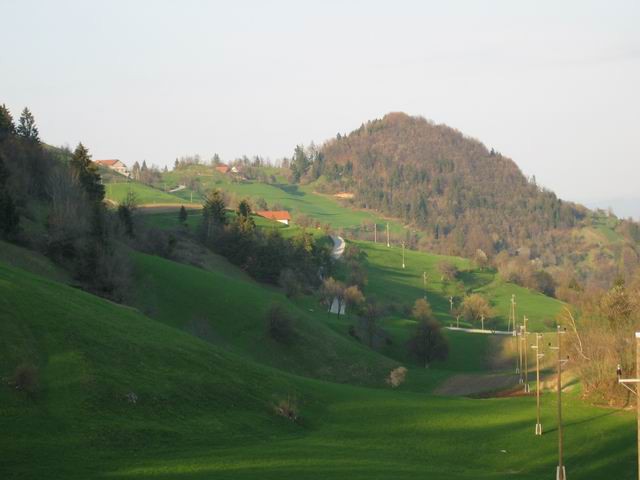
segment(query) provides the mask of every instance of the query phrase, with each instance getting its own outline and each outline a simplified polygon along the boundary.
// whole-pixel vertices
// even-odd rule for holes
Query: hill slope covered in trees
[[[586,214],[583,208],[563,201],[525,177],[513,161],[449,127],[399,113],[392,113],[379,120],[370,121],[348,135],[329,141],[322,147],[320,165],[313,170],[318,175],[324,175],[334,188],[354,192],[357,206],[375,209],[413,224],[429,232],[431,238],[445,243],[463,253],[473,253],[479,247],[489,255],[508,247],[516,247],[552,229],[573,227]]]

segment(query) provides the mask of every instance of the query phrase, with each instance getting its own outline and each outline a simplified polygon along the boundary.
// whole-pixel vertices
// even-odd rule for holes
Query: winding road
[[[334,241],[334,246],[331,254],[333,259],[339,259],[343,255],[346,245],[345,241],[342,237],[335,235],[331,235],[331,239]]]

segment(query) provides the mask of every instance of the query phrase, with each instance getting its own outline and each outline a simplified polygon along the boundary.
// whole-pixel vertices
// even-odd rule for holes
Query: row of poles
[[[516,362],[516,372],[519,376],[519,383],[523,384],[525,393],[531,393],[528,379],[528,358],[527,337],[530,332],[527,331],[528,318],[524,315],[522,325],[517,325],[516,305],[515,294],[511,296],[511,306],[507,330],[512,331],[518,347],[518,356]],[[557,352],[557,400],[558,442],[558,464],[556,470],[556,480],[566,480],[566,467],[564,463],[562,408],[562,369],[569,357],[563,358],[562,343],[562,335],[567,331],[558,325],[557,330],[557,346],[552,346],[549,342],[549,349]],[[541,340],[543,339],[543,334],[535,332],[535,345],[529,346],[535,351],[536,367],[536,415],[535,436],[541,436],[543,432],[540,411],[541,407],[540,396],[541,389],[540,384],[540,361],[543,357]],[[640,378],[622,378],[622,372],[619,365],[617,371],[618,383],[630,390],[637,398],[637,408],[638,476],[640,480]],[[636,332],[636,372],[640,372],[640,332]],[[427,285],[428,277],[426,271],[423,273],[424,297],[427,298]],[[387,247],[390,247],[389,223],[386,223],[386,239]],[[405,242],[402,242],[402,268],[405,269]],[[377,224],[374,224],[374,242],[377,243]],[[453,297],[449,298],[451,310],[453,310]],[[636,389],[629,388],[628,384],[636,384]],[[484,331],[484,316],[481,323]]]
[[[517,345],[518,353],[515,372],[519,377],[519,383],[523,385],[524,393],[530,393],[529,379],[528,346],[527,338],[530,333],[527,329],[528,319],[524,315],[522,325],[517,325],[516,304],[515,295],[512,295],[507,330],[512,332]],[[563,453],[562,392],[562,368],[569,358],[563,358],[562,341],[562,336],[566,331],[558,325],[557,330],[557,345],[552,347],[549,342],[549,349],[557,351],[557,401],[558,443],[558,464],[556,470],[556,480],[566,480],[566,468],[564,464]],[[544,433],[541,421],[541,402],[540,395],[541,391],[540,378],[540,361],[545,355],[542,351],[543,333],[535,333],[535,344],[530,346],[535,351],[536,369],[536,414],[535,435],[540,436]]]

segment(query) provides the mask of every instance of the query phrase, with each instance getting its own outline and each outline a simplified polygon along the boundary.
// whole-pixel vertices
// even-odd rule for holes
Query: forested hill
[[[325,177],[329,190],[353,192],[356,206],[375,209],[390,216],[401,218],[426,232],[434,246],[469,254],[480,248],[489,255],[506,248],[517,248],[553,229],[573,227],[586,211],[581,207],[558,199],[555,194],[536,185],[535,181],[527,179],[512,160],[447,126],[434,124],[420,117],[412,117],[402,113],[390,113],[380,120],[370,121],[348,135],[332,139],[324,144],[306,176]]]

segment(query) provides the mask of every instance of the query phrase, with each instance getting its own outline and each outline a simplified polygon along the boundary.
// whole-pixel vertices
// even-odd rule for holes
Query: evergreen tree
[[[9,174],[1,154],[0,155],[0,236],[4,237],[8,237],[18,231],[20,218],[19,217],[15,203],[8,190],[7,185]]]
[[[38,129],[35,124],[35,120],[32,114],[29,109],[25,107],[20,117],[18,125],[16,131],[18,135],[22,137],[35,143],[39,143],[39,134]]]
[[[252,211],[249,202],[245,199],[240,202],[238,206],[237,213],[237,221],[240,231],[245,232],[249,232],[255,230],[255,223],[251,216]]]
[[[222,194],[219,190],[212,190],[206,194],[203,206],[203,225],[204,235],[206,239],[209,239],[214,228],[217,228],[225,225],[227,220],[226,217],[226,206]]]
[[[10,112],[4,104],[0,106],[0,143],[5,139],[11,135],[15,134],[15,127],[12,116]]]
[[[178,217],[180,225],[186,225],[188,215],[187,211],[184,206],[181,206]]]
[[[307,171],[310,165],[310,161],[305,153],[303,145],[298,145],[295,149],[293,157],[291,161],[290,167],[292,174],[292,181],[295,183],[299,182],[301,178]]]
[[[97,166],[91,161],[91,157],[86,147],[80,142],[74,152],[70,162],[71,167],[89,198],[93,202],[100,203],[104,200],[105,192],[104,187],[101,183],[101,178],[98,172]]]

